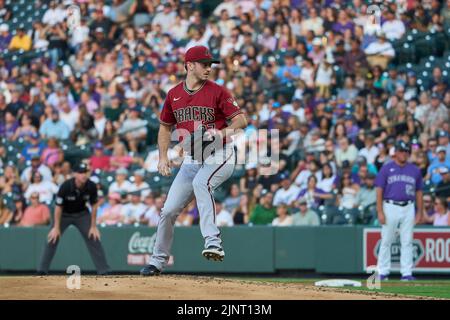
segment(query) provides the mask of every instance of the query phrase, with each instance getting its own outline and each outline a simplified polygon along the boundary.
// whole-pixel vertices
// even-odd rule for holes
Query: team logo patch
[[[238,105],[236,101],[232,98],[228,98],[227,101],[232,104],[234,105],[232,106],[238,107]]]

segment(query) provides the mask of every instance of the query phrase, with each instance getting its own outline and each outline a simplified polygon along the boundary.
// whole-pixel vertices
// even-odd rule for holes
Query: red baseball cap
[[[216,59],[214,59],[210,52],[208,48],[204,46],[194,46],[187,50],[185,54],[185,63],[190,62],[205,62],[216,63],[220,63],[220,60]]]

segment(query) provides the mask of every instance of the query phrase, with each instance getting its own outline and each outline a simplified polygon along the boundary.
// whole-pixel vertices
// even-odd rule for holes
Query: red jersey
[[[160,117],[160,123],[168,125],[176,125],[176,129],[184,129],[192,133],[202,125],[207,129],[214,128],[220,130],[228,126],[226,122],[242,112],[237,103],[229,92],[223,87],[207,79],[202,86],[197,90],[193,92],[188,91],[184,81],[180,83],[170,90],[167,95]]]

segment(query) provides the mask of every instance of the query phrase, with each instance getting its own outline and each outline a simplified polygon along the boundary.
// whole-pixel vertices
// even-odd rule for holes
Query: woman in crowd
[[[425,222],[432,223],[433,225],[434,226],[439,227],[446,226],[450,226],[450,214],[448,208],[448,204],[445,198],[442,198],[436,197],[434,201],[434,214],[430,216],[424,214]]]
[[[40,172],[37,171],[32,174],[31,178],[31,182],[24,194],[25,198],[29,200],[32,194],[36,193],[39,194],[40,201],[48,204],[52,202],[54,196],[58,191],[58,186],[54,183],[50,181],[44,181]]]

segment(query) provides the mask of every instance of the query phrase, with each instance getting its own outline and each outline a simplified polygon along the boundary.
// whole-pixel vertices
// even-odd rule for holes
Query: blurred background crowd
[[[60,184],[71,176],[73,166],[81,161],[89,163],[100,196],[99,223],[106,225],[139,224],[156,226],[173,176],[166,179],[157,173],[158,152],[156,146],[159,114],[168,90],[184,79],[183,53],[193,45],[206,45],[223,63],[213,66],[211,79],[230,90],[249,119],[245,134],[235,139],[238,148],[250,143],[259,129],[279,129],[280,141],[269,146],[279,160],[271,163],[248,162],[237,166],[232,178],[215,192],[219,225],[265,225],[376,224],[374,179],[383,164],[392,159],[396,140],[403,139],[411,144],[411,161],[420,166],[425,182],[425,224],[449,225],[450,177],[449,109],[450,100],[450,1],[424,0],[376,1],[258,0],[190,1],[178,0],[92,0],[62,1],[0,0],[0,224],[28,226],[50,224],[55,194]],[[176,225],[187,226],[198,223],[198,211],[194,200],[179,216]],[[80,24],[75,27],[68,22],[69,8],[73,3],[80,8]],[[182,162],[179,150],[175,147],[168,152],[175,168]],[[279,168],[276,174],[270,174],[271,167]]]

